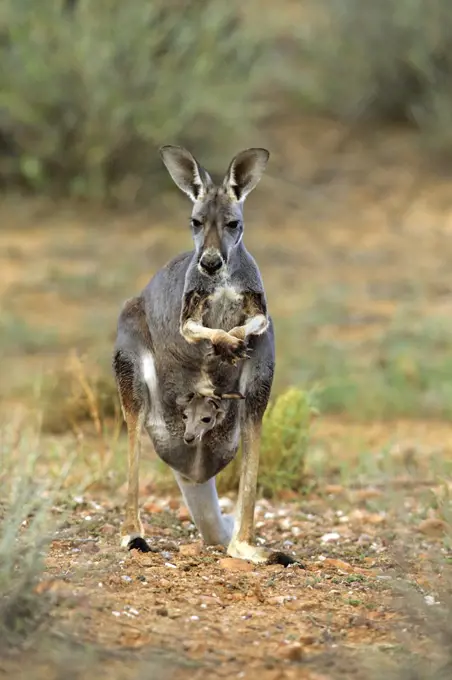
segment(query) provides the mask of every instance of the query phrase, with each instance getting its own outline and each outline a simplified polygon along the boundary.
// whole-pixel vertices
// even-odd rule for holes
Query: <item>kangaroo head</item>
[[[187,150],[177,146],[163,146],[160,150],[161,157],[172,178],[178,187],[189,196],[193,203],[191,218],[191,227],[199,272],[208,277],[218,277],[226,267],[232,254],[242,240],[243,232],[243,204],[246,197],[255,187],[261,178],[269,157],[269,152],[262,148],[251,148],[238,153],[231,162],[221,185],[216,186],[207,172]]]
[[[182,407],[182,416],[185,425],[184,440],[186,444],[191,444],[201,440],[204,435],[211,430],[224,419],[225,412],[221,405],[221,399],[243,399],[244,397],[240,393],[232,392],[219,396],[203,396],[191,393],[177,399],[177,404]]]

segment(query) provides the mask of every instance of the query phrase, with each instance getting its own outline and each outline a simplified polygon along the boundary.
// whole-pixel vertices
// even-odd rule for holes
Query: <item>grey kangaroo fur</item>
[[[294,559],[254,545],[254,516],[262,419],[269,399],[275,365],[273,324],[268,312],[262,279],[255,261],[243,244],[243,201],[259,182],[270,155],[265,149],[247,149],[233,157],[221,186],[215,186],[208,174],[187,150],[174,146],[163,146],[160,151],[163,162],[177,185],[193,202],[190,224],[195,248],[176,257],[156,273],[140,295],[127,301],[119,316],[113,366],[129,439],[128,491],[125,518],[121,532],[121,542],[124,547],[148,550],[139,516],[138,489],[141,431],[146,429],[160,458],[171,467],[192,517],[206,544],[225,544],[229,555],[257,562],[278,561],[286,565]],[[214,397],[232,392],[246,395],[246,399],[231,398],[222,400],[222,417],[194,443],[184,441],[183,396],[189,394]],[[221,515],[214,477],[236,456],[241,436],[243,458],[235,518]]]

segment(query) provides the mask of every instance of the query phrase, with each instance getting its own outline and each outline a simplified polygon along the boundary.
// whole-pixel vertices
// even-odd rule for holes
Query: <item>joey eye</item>
[[[200,220],[193,218],[191,220],[191,224],[193,228],[197,229],[201,227],[202,227],[202,223]]]
[[[201,420],[202,422],[207,424],[211,422],[211,418],[209,417],[203,417]]]
[[[187,414],[183,413],[185,414],[182,414],[182,418],[184,421],[187,420],[188,417]]]
[[[233,220],[226,223],[227,228],[234,230],[238,228],[239,224],[240,224],[238,220]]]

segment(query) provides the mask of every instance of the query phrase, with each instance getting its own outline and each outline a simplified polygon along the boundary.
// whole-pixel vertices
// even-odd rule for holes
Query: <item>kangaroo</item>
[[[176,146],[164,146],[160,150],[162,160],[177,186],[188,195],[193,204],[190,222],[194,249],[177,256],[155,274],[140,295],[127,301],[119,315],[113,359],[113,368],[129,438],[128,488],[125,517],[121,532],[121,542],[124,547],[150,550],[145,540],[138,507],[140,437],[143,427],[150,436],[156,453],[172,470],[193,520],[206,544],[227,546],[228,555],[257,562],[277,561],[286,564],[295,561],[288,556],[254,545],[254,516],[262,419],[268,403],[274,372],[274,333],[261,276],[255,260],[243,245],[243,203],[263,175],[269,156],[268,150],[257,148],[247,149],[233,157],[221,185],[215,185],[207,172],[188,150]],[[224,378],[236,384],[247,399],[226,399],[221,402],[224,413],[218,423],[193,444],[184,440],[186,431],[177,400],[189,391],[211,397]],[[221,514],[214,477],[236,456],[241,436],[243,457],[235,519]],[[220,359],[216,368],[212,368],[212,352]]]

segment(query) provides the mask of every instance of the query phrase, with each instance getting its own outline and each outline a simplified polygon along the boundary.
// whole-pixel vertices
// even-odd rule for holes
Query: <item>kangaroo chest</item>
[[[213,291],[209,297],[208,306],[203,321],[206,327],[223,329],[228,331],[233,327],[240,324],[243,320],[244,315],[243,306],[243,295],[234,287],[230,285],[221,285]]]

